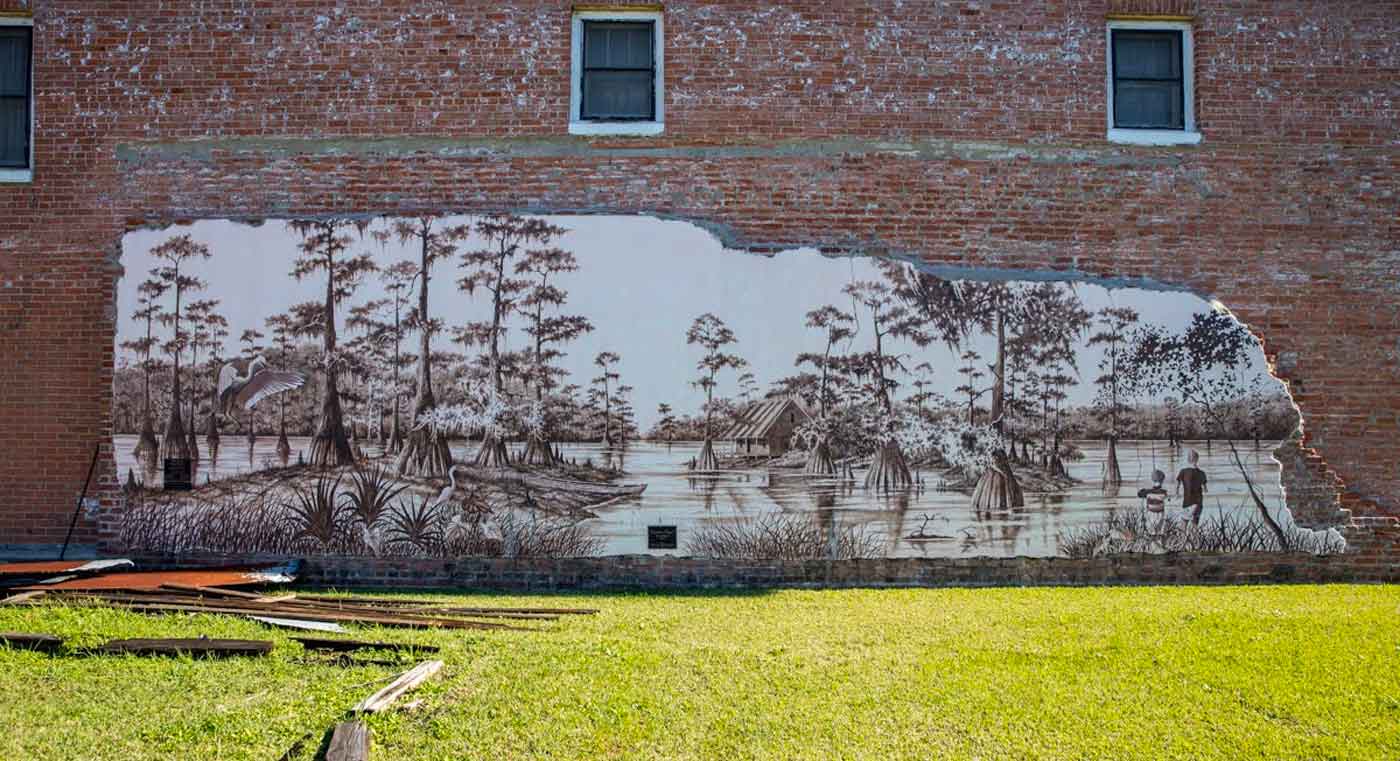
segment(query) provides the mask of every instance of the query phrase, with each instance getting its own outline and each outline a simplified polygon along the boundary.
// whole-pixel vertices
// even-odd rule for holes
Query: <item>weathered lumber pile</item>
[[[40,606],[52,603],[113,608],[154,615],[189,613],[236,616],[275,627],[346,634],[345,624],[418,629],[534,631],[527,623],[555,620],[564,615],[596,614],[594,609],[455,606],[429,600],[388,597],[343,597],[287,591],[251,591],[232,587],[264,587],[294,582],[298,563],[256,568],[136,571],[128,560],[0,563],[0,603],[6,606]],[[210,656],[266,654],[273,642],[199,639],[112,641],[93,652],[153,654],[187,653]],[[344,652],[364,649],[418,649],[432,653],[436,648],[359,640],[297,637],[305,649]],[[0,646],[59,652],[63,641],[51,635],[34,633],[2,633]]]
[[[294,582],[297,563],[261,568],[137,571],[130,561],[70,561],[0,564],[0,606],[39,606],[54,603],[77,607],[96,606],[157,615],[193,613],[242,617],[271,626],[319,632],[346,633],[345,624],[420,629],[535,631],[525,624],[599,612],[593,609],[460,606],[429,600],[389,597],[350,597],[234,587],[266,587]],[[345,718],[330,730],[323,758],[327,761],[364,761],[370,757],[371,732],[362,715],[385,711],[444,667],[443,660],[429,660],[418,664],[348,710]],[[200,638],[118,639],[75,654],[93,655],[190,656],[213,658],[268,655],[276,644],[271,641]],[[439,652],[436,646],[343,638],[293,636],[305,650],[343,654],[364,650]],[[62,653],[65,641],[53,634],[0,631],[0,648],[30,649],[53,654]],[[305,735],[284,757],[294,755],[314,734]]]

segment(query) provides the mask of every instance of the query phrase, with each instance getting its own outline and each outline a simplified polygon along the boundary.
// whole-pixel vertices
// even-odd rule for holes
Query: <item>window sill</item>
[[[664,128],[664,122],[616,122],[570,121],[567,133],[574,135],[594,135],[647,136],[663,134]]]
[[[33,173],[32,169],[0,169],[0,183],[9,183],[16,184],[33,182]]]
[[[1200,143],[1202,139],[1201,133],[1195,131],[1140,129],[1115,129],[1108,129],[1107,138],[1110,142],[1121,144],[1154,146],[1177,145],[1195,145]]]

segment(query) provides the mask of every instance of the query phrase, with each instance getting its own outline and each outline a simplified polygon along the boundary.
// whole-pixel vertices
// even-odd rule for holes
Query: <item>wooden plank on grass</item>
[[[376,713],[389,707],[394,701],[426,680],[443,667],[444,663],[440,659],[423,662],[402,674],[387,686],[363,700],[351,710],[356,713]]]
[[[273,641],[195,638],[173,638],[169,639],[122,639],[109,641],[97,650],[106,654],[172,655],[187,654],[211,657],[246,656],[259,656],[269,654],[273,648]]]
[[[437,618],[413,614],[394,615],[338,612],[329,610],[313,609],[300,610],[290,605],[276,606],[263,606],[244,601],[229,600],[204,602],[168,602],[163,598],[135,595],[103,594],[68,598],[77,603],[89,600],[108,606],[143,612],[183,612],[237,615],[246,617],[258,615],[273,615],[280,618],[419,628],[486,629],[529,631],[529,629],[496,623],[447,618]]]
[[[303,630],[336,633],[344,633],[348,631],[335,622],[311,620],[298,620],[269,616],[251,615],[247,617],[260,622],[273,626]]]
[[[338,723],[334,729],[325,756],[325,761],[368,761],[370,748],[370,734],[368,726],[361,720]]]
[[[301,643],[306,649],[340,652],[345,652],[362,649],[415,650],[427,653],[434,653],[440,651],[437,646],[406,643],[394,643],[345,639],[322,638],[298,636],[292,636],[291,639]]]
[[[271,596],[263,594],[246,592],[239,590],[225,588],[175,583],[161,585],[158,591],[173,591],[196,595],[216,597],[233,598],[259,603],[268,604],[286,603],[297,599],[297,595],[293,593],[285,593]]]
[[[45,594],[46,590],[30,590],[32,591],[23,592],[7,597],[0,601],[0,604],[17,604],[32,600]]]
[[[64,640],[52,634],[38,633],[0,632],[0,645],[6,646],[17,649],[23,649],[47,652],[57,652],[62,646]]]

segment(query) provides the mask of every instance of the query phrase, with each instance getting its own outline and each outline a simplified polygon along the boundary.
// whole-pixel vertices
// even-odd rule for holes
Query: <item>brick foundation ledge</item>
[[[1058,558],[880,559],[834,561],[816,560],[723,560],[635,555],[582,558],[493,558],[419,559],[307,556],[297,585],[359,589],[372,588],[459,589],[503,591],[587,591],[808,588],[1038,586],[1387,582],[1400,582],[1400,552],[1384,552],[1322,556],[1269,553],[1205,555],[1129,555],[1087,560]],[[234,565],[284,559],[265,556],[165,556],[135,559],[142,568]]]

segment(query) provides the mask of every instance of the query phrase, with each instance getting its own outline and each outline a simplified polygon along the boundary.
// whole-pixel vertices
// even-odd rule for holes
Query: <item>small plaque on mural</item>
[[[164,460],[163,481],[164,489],[168,491],[190,491],[193,487],[193,475],[192,460],[188,458],[167,458]]]
[[[677,550],[677,527],[673,525],[654,525],[647,528],[648,549],[653,550],[662,549]]]

